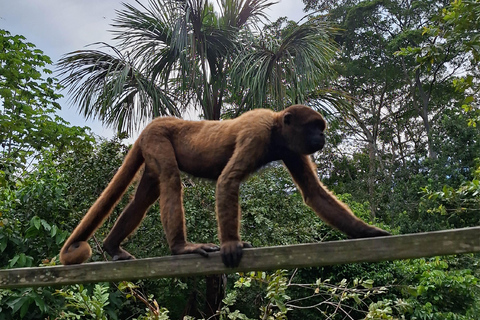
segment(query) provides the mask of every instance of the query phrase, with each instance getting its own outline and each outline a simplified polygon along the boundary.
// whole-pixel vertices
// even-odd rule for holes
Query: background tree
[[[346,160],[350,161],[352,152],[357,154],[360,149],[368,158],[368,165],[361,175],[356,174],[356,179],[365,179],[368,187],[362,196],[371,199],[372,216],[376,216],[380,209],[387,209],[383,206],[385,197],[391,197],[392,186],[398,186],[397,177],[401,177],[401,169],[411,165],[421,170],[417,163],[428,158],[433,162],[442,151],[443,129],[441,120],[445,111],[455,108],[454,103],[459,94],[450,85],[469,55],[460,51],[453,45],[446,48],[438,59],[434,60],[430,66],[421,66],[414,58],[396,54],[404,47],[430,43],[436,47],[441,46],[441,40],[437,38],[427,38],[422,36],[423,28],[449,3],[444,1],[344,1],[337,2],[304,1],[306,8],[314,8],[328,12],[327,18],[341,29],[336,38],[342,48],[338,61],[337,69],[340,76],[335,83],[336,87],[346,91],[351,98],[353,108],[339,109],[344,124],[340,128],[345,138],[338,152],[345,155]]]
[[[430,185],[422,189],[425,196],[421,204],[445,219],[441,223],[446,227],[454,226],[477,225],[480,220],[480,216],[476,210],[477,196],[476,189],[478,177],[478,129],[476,125],[479,113],[478,106],[479,85],[478,85],[480,53],[480,23],[477,18],[480,11],[480,1],[454,1],[443,9],[439,14],[433,17],[423,31],[423,36],[426,40],[416,47],[403,47],[399,54],[408,57],[413,57],[421,69],[430,69],[440,61],[444,60],[445,56],[452,53],[461,57],[456,59],[461,61],[461,73],[456,77],[452,79],[450,84],[456,93],[452,97],[460,108],[446,111],[441,121],[444,137],[441,141],[447,154],[448,160],[444,160],[446,167],[452,174],[442,187]],[[453,159],[460,161],[456,166]]]
[[[38,160],[47,149],[56,154],[60,154],[70,145],[86,138],[87,128],[70,127],[67,122],[54,114],[60,108],[57,100],[61,97],[58,93],[60,86],[55,78],[49,76],[52,72],[46,67],[53,62],[32,44],[25,41],[23,36],[12,36],[7,30],[0,30],[0,123],[0,185],[7,185],[17,179],[25,170],[29,170],[33,162]]]
[[[317,21],[308,22],[301,25],[292,24],[282,32],[267,30],[259,38],[260,23],[265,17],[265,10],[275,2],[264,0],[231,0],[219,2],[220,12],[216,12],[213,5],[207,0],[175,1],[150,0],[148,8],[137,3],[140,9],[128,4],[119,13],[113,24],[117,46],[107,46],[113,54],[92,50],[84,50],[71,53],[60,60],[59,65],[65,77],[63,83],[69,87],[74,101],[80,105],[80,109],[86,117],[98,117],[106,124],[129,132],[141,126],[143,122],[159,115],[180,115],[188,108],[198,108],[205,119],[220,120],[224,100],[228,95],[229,101],[245,109],[274,105],[281,109],[288,103],[305,101],[306,94],[317,87],[328,73],[334,47],[329,38],[328,29]]]
[[[465,111],[478,111],[478,96],[480,89],[478,85],[478,81],[474,81],[478,76],[480,71],[478,65],[480,58],[480,23],[477,18],[480,11],[480,5],[479,1],[453,1],[449,6],[444,8],[441,13],[433,17],[431,22],[423,30],[423,36],[426,40],[416,47],[410,46],[402,49],[399,54],[409,57],[414,57],[420,68],[426,69],[430,69],[439,61],[444,60],[447,53],[452,53],[458,56],[464,56],[459,67],[461,71],[459,77],[453,79],[453,86],[457,92],[462,93],[460,102]],[[472,119],[468,125],[475,125],[475,119]]]

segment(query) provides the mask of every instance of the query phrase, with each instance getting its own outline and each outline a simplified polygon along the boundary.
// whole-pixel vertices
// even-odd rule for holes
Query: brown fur
[[[251,247],[248,243],[242,242],[239,234],[240,212],[238,202],[240,182],[260,167],[271,161],[282,160],[287,167],[303,195],[305,202],[327,223],[352,237],[384,236],[389,233],[365,223],[353,215],[351,211],[325,188],[318,179],[315,166],[308,155],[323,148],[325,123],[320,114],[305,106],[295,105],[277,113],[270,110],[259,109],[248,112],[236,119],[221,121],[188,121],[167,117],[155,119],[145,128],[128,154],[123,164],[110,183],[82,220],[66,242],[60,253],[60,261],[64,264],[82,263],[90,257],[91,251],[87,241],[108,216],[131,182],[141,165],[145,162],[145,168],[133,199],[125,209],[104,241],[104,247],[114,260],[133,259],[131,255],[120,247],[121,242],[139,225],[149,207],[160,198],[161,219],[172,254],[198,253],[208,257],[208,252],[220,250],[215,244],[195,244],[187,242],[182,197],[180,170],[199,177],[217,180],[216,208],[222,257],[226,266],[235,267],[240,263],[243,247]]]

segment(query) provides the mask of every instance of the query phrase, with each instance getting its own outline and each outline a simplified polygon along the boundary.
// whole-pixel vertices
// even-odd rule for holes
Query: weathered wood
[[[259,271],[340,264],[360,262],[373,262],[466,253],[480,252],[480,227],[469,228],[377,238],[337,241],[309,244],[246,249],[240,265],[237,269],[228,269],[223,265],[219,253],[211,254],[209,259],[194,255],[168,256],[164,257],[114,262],[97,262],[78,265],[11,269],[0,271],[0,288],[31,287],[96,282],[106,282],[149,278],[176,277],[252,271]]]

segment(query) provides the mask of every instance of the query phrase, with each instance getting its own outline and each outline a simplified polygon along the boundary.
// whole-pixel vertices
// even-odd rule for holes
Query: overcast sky
[[[0,0],[0,29],[5,29],[13,35],[24,35],[28,41],[34,44],[55,62],[64,54],[83,48],[87,45],[97,42],[111,42],[110,24],[116,15],[115,10],[123,9],[122,2],[135,4],[133,0],[17,0]],[[60,115],[74,125],[85,126],[90,126],[97,134],[108,137],[112,136],[112,130],[103,127],[101,123],[94,121],[88,121],[78,114],[75,106],[69,104],[65,99],[61,99],[62,109]],[[298,21],[304,16],[302,0],[281,0],[267,11],[271,21],[285,15],[292,20]],[[147,0],[142,0],[141,3],[147,3]],[[54,65],[49,68],[54,70]]]

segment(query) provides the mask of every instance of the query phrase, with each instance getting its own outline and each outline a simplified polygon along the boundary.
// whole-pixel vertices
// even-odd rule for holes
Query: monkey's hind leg
[[[161,151],[162,157],[153,162],[158,168],[154,169],[160,171],[160,213],[162,223],[171,252],[173,255],[196,253],[208,258],[208,252],[220,251],[219,246],[211,243],[192,243],[187,241],[185,218],[183,204],[181,179],[173,148],[170,143],[165,142],[156,144],[159,146],[161,145]],[[154,153],[154,150],[149,151]],[[157,150],[156,154],[159,154]]]
[[[125,260],[134,259],[134,257],[120,246],[121,242],[135,230],[141,222],[144,217],[147,210],[158,198],[159,194],[159,185],[158,176],[154,173],[146,166],[142,177],[137,188],[134,198],[127,206],[117,220],[114,226],[107,237],[104,241],[103,246],[106,252],[111,256],[113,261],[120,260]]]

